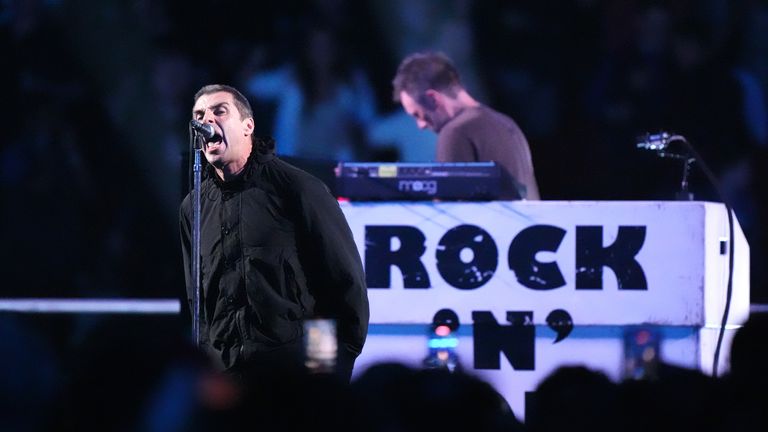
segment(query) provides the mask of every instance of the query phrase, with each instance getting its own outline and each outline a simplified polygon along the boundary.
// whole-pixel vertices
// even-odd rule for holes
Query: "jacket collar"
[[[206,175],[213,180],[214,184],[220,188],[230,188],[250,179],[254,174],[256,170],[259,166],[268,162],[275,158],[274,149],[274,140],[270,137],[265,138],[256,138],[252,150],[240,175],[229,181],[222,180],[216,173],[212,165],[206,167]]]

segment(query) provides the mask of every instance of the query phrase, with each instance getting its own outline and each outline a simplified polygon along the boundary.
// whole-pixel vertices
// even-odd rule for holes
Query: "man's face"
[[[421,129],[427,128],[438,133],[443,126],[450,118],[443,108],[439,100],[429,93],[423,97],[430,98],[432,109],[420,103],[405,91],[400,92],[400,101],[405,111],[415,119],[417,126]]]
[[[193,109],[193,118],[203,123],[207,123],[212,125],[216,133],[212,141],[205,144],[204,149],[205,157],[214,167],[221,168],[231,162],[246,159],[250,153],[251,145],[251,136],[254,126],[253,118],[241,118],[241,114],[235,105],[233,96],[229,93],[223,91],[200,96],[195,103]]]

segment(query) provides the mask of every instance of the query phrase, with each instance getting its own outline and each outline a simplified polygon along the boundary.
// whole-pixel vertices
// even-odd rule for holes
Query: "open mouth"
[[[206,142],[205,146],[207,151],[214,151],[221,147],[223,143],[223,139],[218,135],[214,135],[210,141]]]

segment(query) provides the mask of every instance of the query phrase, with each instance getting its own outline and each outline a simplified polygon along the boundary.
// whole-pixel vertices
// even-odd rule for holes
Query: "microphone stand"
[[[688,174],[691,163],[698,161],[702,170],[716,191],[726,209],[728,222],[728,277],[726,287],[726,299],[714,354],[712,376],[717,377],[718,373],[720,355],[731,304],[733,287],[733,277],[734,255],[735,250],[733,209],[725,195],[719,182],[714,174],[694,147],[682,135],[676,135],[665,132],[653,135],[647,134],[639,138],[637,147],[641,149],[656,151],[659,157],[673,158],[685,161],[682,184],[682,189],[678,194],[678,199],[687,199],[692,199],[693,195],[688,190]],[[669,147],[672,142],[684,144],[682,151],[671,151]]]
[[[687,154],[674,153],[670,152],[662,151],[658,152],[659,157],[676,159],[683,162],[683,170],[680,190],[675,195],[677,201],[693,201],[694,197],[693,193],[689,191],[688,177],[689,177],[691,165],[696,159]]]
[[[690,171],[691,164],[696,160],[694,158],[686,157],[680,157],[683,161],[683,176],[681,182],[681,190],[676,193],[676,199],[680,201],[693,201],[694,197],[693,193],[689,191],[688,186],[688,178]]]
[[[204,137],[190,127],[191,146],[194,156],[194,161],[192,167],[193,176],[192,203],[192,241],[191,264],[191,276],[194,284],[192,296],[192,329],[194,344],[199,347],[201,342],[200,323],[201,299],[202,294],[201,289],[201,245],[200,236],[201,226],[201,155],[204,142]]]
[[[638,138],[637,148],[655,151],[659,157],[679,160],[683,162],[683,170],[681,184],[681,189],[675,194],[676,200],[683,201],[692,201],[694,197],[693,193],[689,191],[688,179],[692,163],[696,161],[696,157],[692,154],[693,150],[683,136],[679,135],[674,135],[664,132],[655,135],[647,134]],[[685,148],[672,150],[670,143],[685,143]]]

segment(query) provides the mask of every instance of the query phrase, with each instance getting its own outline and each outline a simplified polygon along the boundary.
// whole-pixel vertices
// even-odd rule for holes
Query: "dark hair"
[[[445,54],[438,52],[419,52],[407,56],[400,64],[392,82],[393,88],[393,101],[400,102],[400,94],[403,90],[418,101],[428,89],[434,89],[455,96],[457,89],[461,87],[459,74],[453,63]]]
[[[233,87],[221,84],[211,84],[203,87],[195,94],[194,101],[196,102],[201,96],[218,92],[226,92],[231,94],[234,100],[235,105],[240,113],[241,118],[253,118],[253,111],[249,102],[245,96]]]
[[[195,102],[204,95],[220,92],[226,92],[232,95],[235,105],[240,113],[241,118],[253,118],[253,111],[247,98],[235,88],[231,86],[222,84],[210,84],[204,86],[195,94],[194,99]],[[252,133],[252,142],[258,152],[262,154],[268,154],[274,151],[275,145],[274,139],[270,137],[259,137]]]

